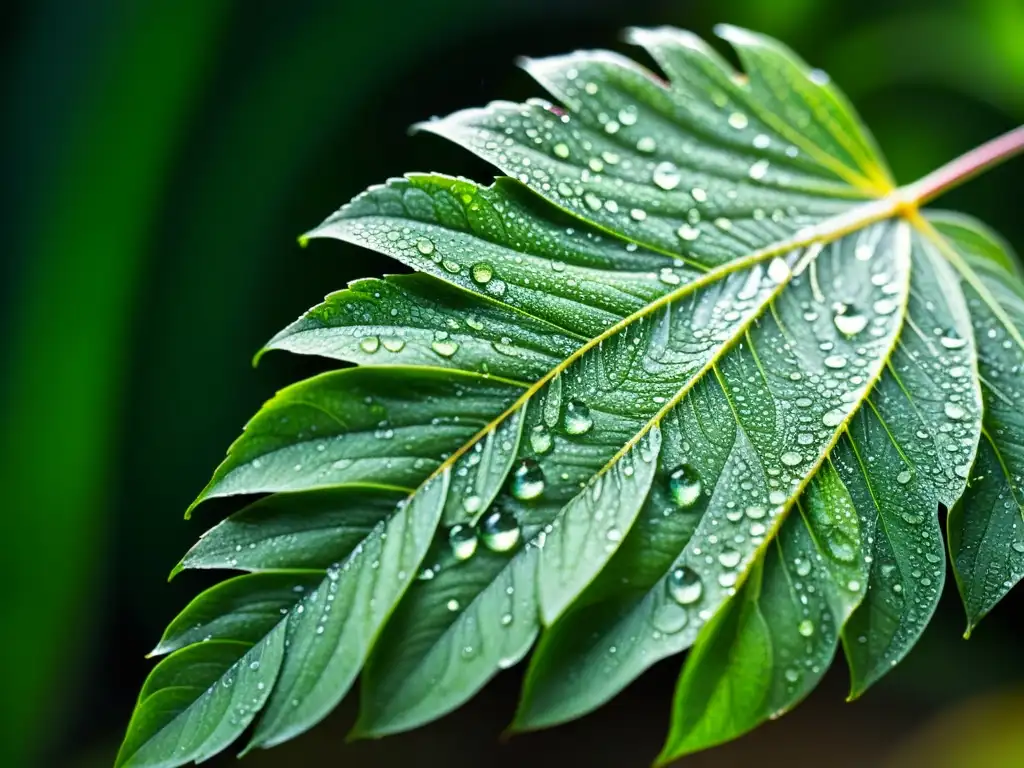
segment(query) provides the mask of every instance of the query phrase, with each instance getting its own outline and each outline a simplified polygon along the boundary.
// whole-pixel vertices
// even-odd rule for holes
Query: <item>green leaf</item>
[[[187,647],[166,658],[152,671],[143,688],[115,765],[119,768],[126,766],[178,765],[205,760],[223,750],[243,732],[264,705],[279,670],[284,650],[284,629],[279,625],[256,645],[233,641],[212,641]]]
[[[615,54],[588,51],[524,64],[562,104],[498,102],[421,125],[466,147],[509,174],[488,186],[437,174],[415,174],[369,189],[303,237],[332,237],[390,255],[417,274],[353,282],[274,337],[266,346],[358,364],[284,389],[257,413],[199,498],[270,493],[210,530],[176,567],[248,570],[199,596],[170,626],[157,651],[174,651],[146,683],[149,697],[170,697],[195,733],[186,749],[206,757],[231,740],[204,700],[255,647],[280,647],[249,746],[269,747],[311,728],[344,697],[361,669],[360,714],[352,736],[378,736],[418,727],[465,703],[496,674],[523,659],[537,640],[513,729],[535,729],[570,720],[597,708],[659,660],[693,647],[677,689],[664,761],[728,740],[793,707],[816,686],[842,642],[857,696],[909,652],[932,615],[945,576],[938,508],[950,507],[950,542],[972,623],[1015,581],[1016,483],[1024,435],[1011,379],[1017,374],[1023,289],[1011,256],[984,230],[959,218],[917,212],[918,204],[1017,146],[1014,134],[898,191],[868,133],[835,85],[772,39],[723,26],[746,70],[745,77],[690,33],[664,28],[629,33],[661,67],[668,81]],[[146,764],[179,764],[177,721],[141,699],[125,743]],[[184,699],[161,668],[204,652],[219,655]]]
[[[965,495],[951,508],[947,523],[951,561],[966,611],[968,635],[986,613],[1024,576],[1024,489],[1021,484],[1024,477],[1024,389],[1019,382],[1024,365],[1024,292],[1015,255],[999,237],[979,223],[961,215],[935,214],[929,217],[955,254],[954,265],[959,271],[969,308],[978,350],[977,363],[984,399],[984,414],[982,440]]]

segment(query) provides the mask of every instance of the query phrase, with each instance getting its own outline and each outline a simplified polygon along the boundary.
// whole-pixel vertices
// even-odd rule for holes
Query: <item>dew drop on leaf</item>
[[[359,343],[360,349],[364,352],[370,354],[376,352],[380,344],[378,337],[374,336],[370,336],[362,339]]]
[[[520,529],[517,521],[513,515],[502,512],[493,512],[485,517],[480,526],[481,538],[485,546],[489,549],[496,552],[507,552],[516,546],[520,538]]]
[[[545,454],[551,450],[553,441],[550,433],[546,426],[542,424],[534,427],[529,436],[530,444],[533,451],[539,455]]]
[[[837,313],[834,317],[834,323],[836,328],[842,333],[847,336],[853,336],[864,330],[868,323],[868,317],[861,313],[848,307],[846,307],[842,313]]]
[[[663,161],[656,166],[653,172],[653,182],[660,188],[667,191],[675,188],[679,185],[681,178],[679,171],[675,164],[668,161]]]
[[[958,336],[952,332],[948,332],[940,338],[940,343],[944,348],[952,350],[960,349],[966,345],[966,340]]]
[[[458,343],[450,341],[433,341],[431,347],[435,353],[443,357],[448,358],[452,357],[457,351],[459,347]]]
[[[744,113],[738,112],[734,112],[729,115],[728,121],[729,125],[735,129],[741,130],[747,127],[748,123],[748,118]]]
[[[519,500],[530,500],[538,497],[543,493],[545,486],[545,481],[541,467],[537,462],[531,459],[524,459],[518,465],[512,475],[511,493]]]
[[[684,508],[692,506],[698,499],[702,490],[702,481],[696,470],[690,464],[683,464],[671,472],[669,476],[669,494],[677,507]]]
[[[483,285],[489,282],[493,276],[493,270],[491,265],[484,262],[475,263],[471,268],[471,275],[473,280],[477,283]]]
[[[589,431],[593,425],[593,420],[590,414],[590,410],[583,402],[574,399],[568,403],[564,420],[564,428],[566,432],[571,435],[582,435]]]
[[[668,594],[673,600],[681,605],[692,605],[700,599],[703,593],[703,584],[699,576],[691,569],[685,566],[674,568],[669,575],[667,581]]]
[[[476,532],[472,526],[457,524],[449,528],[448,539],[452,553],[456,560],[463,561],[467,560],[473,556],[477,549],[478,541]]]
[[[677,229],[677,234],[682,240],[690,242],[695,241],[700,235],[700,230],[690,225],[684,224]]]
[[[725,548],[719,555],[718,560],[722,567],[729,568],[735,568],[739,563],[741,559],[741,553],[737,550],[730,548]]]

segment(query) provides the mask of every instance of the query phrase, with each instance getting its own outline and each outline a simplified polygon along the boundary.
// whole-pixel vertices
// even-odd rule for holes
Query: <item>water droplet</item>
[[[912,476],[912,472],[908,469],[904,469],[897,474],[896,479],[897,483],[901,485],[905,485],[911,480]]]
[[[682,508],[692,506],[698,499],[702,491],[702,482],[700,476],[690,464],[683,464],[669,474],[669,493],[676,506]]]
[[[842,423],[845,417],[845,413],[838,409],[832,409],[824,414],[822,418],[823,424],[828,427],[835,427]]]
[[[529,437],[531,446],[534,452],[541,455],[546,453],[551,450],[553,441],[550,433],[544,425],[537,425],[531,432]]]
[[[633,208],[630,212],[630,216],[633,220],[638,221],[644,221],[647,217],[647,213],[642,209],[637,208]]]
[[[666,634],[674,634],[680,631],[687,625],[689,617],[688,611],[681,605],[673,601],[662,603],[656,612],[653,618],[653,624],[662,632]]]
[[[446,605],[447,609],[451,612],[455,612],[459,609],[460,605],[459,601],[455,599],[450,599]]]
[[[385,349],[390,352],[395,353],[400,352],[405,346],[405,340],[398,338],[390,338],[384,340],[382,342]]]
[[[431,347],[435,353],[443,357],[448,358],[452,357],[457,351],[459,347],[458,343],[451,341],[433,341]]]
[[[963,418],[965,414],[965,410],[960,406],[954,403],[947,402],[944,406],[945,415],[952,420],[959,420]]]
[[[700,230],[687,224],[684,224],[677,229],[677,234],[682,240],[691,242],[696,240],[700,235]]]
[[[780,284],[788,279],[791,273],[789,265],[782,258],[773,258],[769,264],[767,271],[767,275],[770,280],[776,284]]]
[[[425,238],[421,238],[417,240],[416,246],[418,251],[425,256],[431,255],[434,251],[434,246],[433,242]]]
[[[791,467],[798,466],[803,460],[802,456],[798,453],[793,451],[787,451],[781,455],[780,459],[784,465]]]
[[[741,130],[747,127],[748,123],[748,118],[744,113],[738,112],[732,112],[728,118],[729,125],[735,129]]]
[[[487,283],[493,278],[493,270],[490,264],[483,262],[475,263],[471,268],[471,275],[473,280],[477,283],[482,285]]]
[[[662,189],[667,191],[675,188],[679,185],[681,177],[678,168],[672,163],[667,161],[663,161],[656,166],[653,173],[653,180],[656,185]]]
[[[949,332],[940,338],[940,344],[947,349],[953,350],[962,348],[967,344],[966,340],[957,336],[954,332]]]
[[[844,313],[837,313],[834,317],[834,323],[837,329],[846,336],[853,336],[864,330],[868,323],[868,316],[845,307]]]
[[[371,336],[362,339],[359,343],[359,345],[362,351],[369,354],[376,352],[380,344],[379,338],[375,336]]]
[[[481,537],[485,546],[489,549],[496,552],[507,552],[517,545],[520,538],[520,529],[517,521],[513,515],[501,512],[494,512],[485,517],[481,524]]]
[[[511,492],[519,500],[530,500],[538,497],[544,492],[545,481],[541,467],[536,461],[529,459],[523,459],[513,472],[512,479]]]
[[[632,106],[629,106],[619,110],[618,117],[619,122],[623,125],[630,126],[635,124],[637,120],[637,113],[636,108]]]
[[[814,632],[814,626],[812,621],[808,619],[803,619],[798,626],[798,631],[801,636],[806,637],[811,637]]]
[[[482,505],[482,501],[481,497],[473,493],[465,498],[462,503],[463,508],[468,514],[472,515],[479,511]]]
[[[458,524],[453,526],[449,529],[448,538],[452,553],[455,558],[460,561],[465,561],[474,555],[477,549],[478,541],[476,532],[472,526]]]
[[[839,355],[830,355],[824,359],[825,366],[834,369],[841,369],[845,367],[847,363],[846,357]]]
[[[570,151],[568,146],[564,143],[556,143],[553,148],[554,154],[558,157],[564,159],[569,157]]]
[[[578,400],[571,400],[567,405],[564,423],[565,432],[571,435],[580,435],[589,431],[593,425],[593,420],[591,417],[589,408],[582,402]]]
[[[690,605],[697,602],[702,597],[703,587],[701,579],[694,571],[687,567],[681,566],[673,570],[669,575],[667,581],[667,589],[670,597],[681,605]]]
[[[646,153],[653,153],[656,149],[656,142],[652,137],[646,136],[641,138],[637,142],[636,147],[638,151]]]
[[[741,557],[741,553],[737,550],[730,548],[726,548],[718,555],[718,560],[721,565],[726,568],[734,568],[740,563]]]
[[[752,164],[748,173],[751,179],[758,180],[762,179],[765,175],[769,167],[769,161],[762,159]]]

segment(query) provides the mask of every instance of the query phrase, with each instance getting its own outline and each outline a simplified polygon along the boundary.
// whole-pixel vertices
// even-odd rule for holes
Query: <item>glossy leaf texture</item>
[[[942,589],[946,565],[938,513],[948,507],[951,555],[972,626],[1019,578],[1024,566],[1024,529],[1019,527],[1024,435],[1018,388],[1024,293],[1012,254],[982,226],[957,215],[922,213],[893,184],[873,141],[838,88],[773,39],[723,26],[745,69],[743,76],[699,37],[668,28],[630,32],[662,70],[664,78],[615,53],[583,52],[523,64],[558,102],[496,103],[421,125],[479,154],[506,174],[489,186],[437,174],[415,174],[371,188],[303,237],[331,237],[390,255],[414,274],[356,281],[285,328],[265,347],[357,364],[281,390],[251,421],[198,499],[264,494],[205,534],[173,571],[219,568],[244,572],[199,595],[171,624],[154,653],[166,655],[144,686],[117,764],[170,766],[210,757],[252,727],[247,749],[278,744],[323,720],[362,674],[356,736],[379,736],[424,725],[465,703],[494,676],[532,653],[513,729],[530,730],[572,720],[602,705],[659,660],[692,648],[679,681],[663,761],[728,740],[791,708],[813,689],[842,645],[857,696],[905,656],[927,625]]]

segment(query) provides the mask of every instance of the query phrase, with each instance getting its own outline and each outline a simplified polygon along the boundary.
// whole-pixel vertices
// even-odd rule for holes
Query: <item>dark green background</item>
[[[248,360],[263,341],[323,295],[360,276],[400,270],[381,257],[332,242],[299,250],[294,237],[365,187],[405,171],[439,170],[487,181],[493,171],[435,137],[407,137],[408,124],[495,98],[522,99],[540,92],[513,64],[516,54],[539,56],[584,47],[624,48],[617,33],[625,25],[674,24],[706,35],[717,20],[749,26],[782,38],[847,91],[880,141],[900,181],[907,181],[1024,119],[1024,3],[1019,0],[672,0],[416,0],[312,2],[197,0],[23,0],[0,10],[4,206],[0,277],[0,765],[108,766],[149,663],[142,658],[169,619],[205,582],[193,573],[166,584],[167,571],[200,532],[228,508],[212,505],[187,524],[180,516],[250,414],[281,385],[320,369],[318,362],[271,354],[255,372]],[[966,644],[954,591],[948,588],[937,619],[909,660],[855,706],[845,705],[841,664],[807,705],[745,740],[694,759],[691,764],[860,765],[927,744],[948,761],[957,742],[991,765],[1024,764],[1024,747],[998,729],[1005,715],[1024,721],[1021,597],[1010,597]],[[409,735],[377,743],[342,744],[352,705],[293,745],[247,758],[246,765],[557,765],[571,756],[584,765],[646,765],[661,743],[678,660],[661,664],[602,713],[553,732],[498,742],[514,706],[518,671],[506,674],[463,712]],[[975,213],[1024,249],[1022,159],[949,195],[941,204]]]

